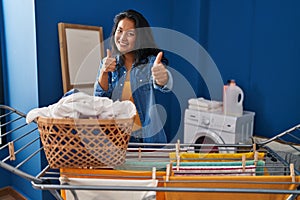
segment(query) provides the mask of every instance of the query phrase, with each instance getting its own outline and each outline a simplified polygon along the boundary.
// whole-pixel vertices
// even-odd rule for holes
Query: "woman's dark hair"
[[[153,55],[155,56],[162,50],[158,49],[158,48],[154,40],[150,26],[148,22],[143,15],[138,12],[134,10],[127,10],[125,11],[120,13],[116,15],[114,19],[114,23],[111,34],[110,43],[111,43],[112,49],[113,54],[120,54],[120,53],[117,48],[114,40],[114,36],[118,26],[118,23],[122,20],[126,18],[131,20],[134,22],[136,30],[137,36],[135,44],[135,47],[133,51],[135,55],[135,63],[137,64],[146,59],[147,59],[148,56]],[[169,62],[167,60],[164,56],[162,61],[166,64]]]

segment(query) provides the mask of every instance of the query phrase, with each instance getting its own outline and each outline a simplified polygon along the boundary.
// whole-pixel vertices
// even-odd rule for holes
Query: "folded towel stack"
[[[192,98],[188,100],[189,105],[189,109],[195,110],[206,111],[212,112],[213,111],[221,111],[222,109],[222,102],[210,100],[205,99],[202,97],[198,98]]]

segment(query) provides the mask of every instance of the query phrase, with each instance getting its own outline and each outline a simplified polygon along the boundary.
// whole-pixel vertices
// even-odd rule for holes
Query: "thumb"
[[[163,56],[163,52],[159,52],[156,57],[155,62],[154,60],[154,64],[158,64],[161,63],[161,60]]]
[[[107,57],[111,57],[112,55],[111,51],[109,50],[111,49],[107,49],[106,51],[107,53]]]

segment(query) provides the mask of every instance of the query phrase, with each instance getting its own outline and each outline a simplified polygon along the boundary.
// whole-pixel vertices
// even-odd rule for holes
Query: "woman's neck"
[[[124,64],[127,70],[130,70],[134,62],[134,53],[130,52],[132,53],[126,53],[124,56]]]

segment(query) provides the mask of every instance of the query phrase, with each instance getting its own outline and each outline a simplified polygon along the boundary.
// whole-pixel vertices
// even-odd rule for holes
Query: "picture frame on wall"
[[[103,33],[102,27],[98,26],[92,26],[88,25],[65,23],[62,22],[58,23],[59,41],[60,53],[61,65],[63,88],[63,92],[65,93],[72,89],[77,89],[88,94],[93,95],[93,87],[96,79],[97,73],[99,67],[100,61],[104,56]]]

